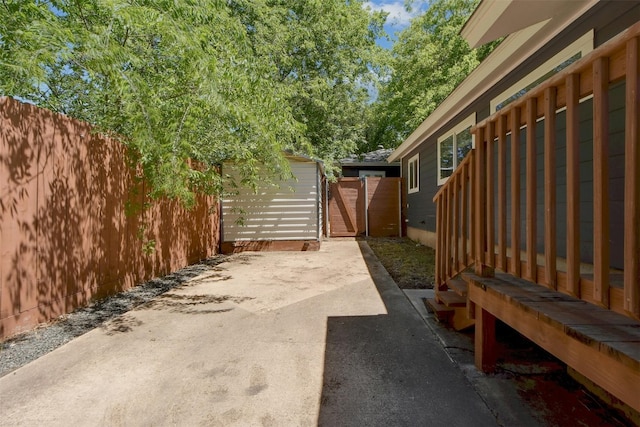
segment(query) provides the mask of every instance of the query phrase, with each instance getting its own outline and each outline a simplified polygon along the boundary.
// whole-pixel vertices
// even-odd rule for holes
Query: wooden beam
[[[520,196],[520,108],[514,108],[511,112],[510,121],[511,119],[511,261],[511,273],[518,277],[521,277],[520,250],[520,217],[521,213]]]
[[[537,172],[536,151],[536,117],[537,101],[534,97],[527,100],[527,104],[526,159],[526,211],[525,215],[526,221],[526,261],[527,265],[526,278],[533,282],[537,281],[537,223],[537,183],[536,176]]]
[[[555,151],[556,147],[556,98],[557,92],[555,87],[550,87],[545,90],[544,95],[545,124],[544,147],[544,176],[545,188],[544,192],[545,220],[545,271],[546,285],[550,288],[557,289],[556,270],[557,240],[556,209],[556,155]]]
[[[498,260],[497,264],[504,272],[508,272],[506,253],[506,240],[507,228],[506,209],[507,203],[506,164],[506,154],[507,146],[506,142],[507,124],[507,116],[503,115],[498,118]]]
[[[593,187],[594,195],[593,199],[594,225],[593,237],[594,253],[594,298],[605,307],[609,307],[609,280],[610,256],[609,205],[609,77],[608,58],[598,58],[593,64],[594,87],[593,114],[594,137],[593,142]]]
[[[496,319],[492,314],[485,310],[480,305],[476,305],[474,346],[475,348],[475,353],[474,355],[476,368],[484,372],[490,373],[495,371],[497,359],[497,349],[495,333],[495,323]]]
[[[494,122],[487,122],[486,167],[486,216],[486,247],[487,253],[486,264],[493,268],[495,268],[495,183],[494,177],[495,165],[494,148],[495,126]]]
[[[567,252],[567,291],[576,297],[580,297],[580,206],[579,149],[579,75],[570,73],[566,80],[566,98],[567,102],[566,123],[566,146],[567,214],[567,236],[566,240]]]
[[[515,305],[514,300],[494,292],[488,286],[486,291],[474,283],[470,283],[468,293],[468,299],[476,305],[476,331],[478,327],[478,318],[479,310],[485,311],[501,320],[541,347],[597,384],[636,410],[640,410],[640,402],[637,397],[640,390],[640,374],[637,369],[629,366],[620,360],[592,345],[587,344],[569,335],[560,325],[543,320],[538,312],[522,308]],[[479,348],[476,341],[476,354]],[[478,362],[476,355],[476,367]]]
[[[626,48],[626,59],[627,66],[626,77],[625,158],[625,214],[624,265],[624,310],[640,319],[640,226],[638,222],[640,218],[640,37],[635,37],[628,42]]]

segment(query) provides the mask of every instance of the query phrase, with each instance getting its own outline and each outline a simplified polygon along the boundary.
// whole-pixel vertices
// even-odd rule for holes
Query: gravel
[[[163,277],[156,278],[128,290],[95,302],[88,306],[77,310],[27,332],[20,334],[0,343],[0,377],[5,375],[57,348],[113,318],[121,315],[139,305],[143,304],[226,261],[228,257],[223,255],[217,255]]]

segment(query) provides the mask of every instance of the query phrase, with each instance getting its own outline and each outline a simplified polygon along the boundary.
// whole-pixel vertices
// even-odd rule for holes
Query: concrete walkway
[[[55,426],[102,425],[117,426],[158,425],[200,426],[496,426],[496,420],[481,398],[448,357],[431,330],[373,256],[366,244],[353,241],[328,241],[319,252],[281,253],[247,253],[238,255],[148,304],[119,317],[0,379],[0,425]]]

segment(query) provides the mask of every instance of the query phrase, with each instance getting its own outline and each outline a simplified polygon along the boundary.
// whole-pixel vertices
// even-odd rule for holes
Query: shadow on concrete
[[[434,336],[377,259],[365,242],[360,242],[360,248],[376,287],[387,309],[387,315],[331,317],[327,320],[327,329],[323,386],[318,424],[324,426],[390,426],[406,425],[453,426],[457,425],[496,426],[496,421],[485,404],[446,354]]]

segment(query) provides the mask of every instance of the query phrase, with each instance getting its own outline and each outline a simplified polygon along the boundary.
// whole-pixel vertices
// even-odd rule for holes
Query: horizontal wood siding
[[[278,185],[262,185],[255,195],[250,188],[238,188],[238,194],[228,196],[224,198],[222,203],[223,241],[300,240],[317,240],[318,236],[320,212],[319,207],[318,168],[315,162],[291,162],[291,169],[296,179],[289,180]],[[225,172],[237,177],[236,171],[230,166],[225,166]]]

